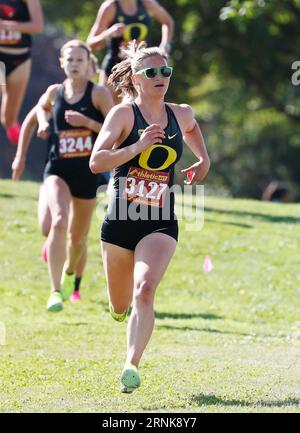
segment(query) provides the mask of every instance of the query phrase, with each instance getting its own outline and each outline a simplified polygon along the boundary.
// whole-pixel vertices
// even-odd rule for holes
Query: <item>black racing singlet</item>
[[[124,210],[124,201],[128,209],[131,203],[135,203],[136,209],[141,210],[141,214],[145,211],[150,219],[155,207],[155,214],[158,219],[167,219],[171,220],[176,219],[174,212],[174,192],[168,193],[174,182],[174,167],[181,157],[183,146],[182,134],[176,118],[171,108],[165,103],[168,119],[168,124],[164,131],[165,137],[162,143],[152,145],[149,149],[139,154],[133,159],[118,167],[114,171],[114,194],[111,195],[111,201],[107,217],[114,213],[118,219],[123,219],[120,215],[121,206]],[[133,103],[134,118],[135,118],[133,129],[128,137],[118,148],[123,148],[137,142],[143,130],[149,126],[143,117],[137,105]]]
[[[97,133],[83,127],[74,127],[65,121],[65,111],[70,110],[76,111],[102,124],[104,120],[102,113],[94,107],[92,100],[92,92],[94,84],[89,81],[84,95],[77,103],[71,104],[66,101],[64,97],[64,84],[58,90],[53,110],[53,123],[55,139],[50,154],[50,159],[61,159],[66,161],[70,161],[75,159],[80,160],[84,159],[88,161],[90,157],[94,143],[97,137]]]
[[[150,28],[150,17],[148,13],[143,4],[142,0],[137,0],[137,13],[134,15],[127,15],[124,13],[118,0],[116,0],[116,13],[115,18],[112,24],[120,23],[124,23],[126,26],[126,28],[123,36],[119,38],[113,38],[109,41],[108,46],[109,50],[109,54],[114,57],[118,57],[119,53],[119,49],[122,44],[130,42],[131,40],[135,39],[139,42],[146,40],[148,36]]]
[[[26,2],[21,0],[0,0],[0,19],[7,20],[11,20],[21,22],[26,22],[30,20],[29,10]],[[14,31],[0,30],[0,47],[6,47],[21,48],[30,47],[32,44],[32,39],[30,34],[23,34],[20,32]]]

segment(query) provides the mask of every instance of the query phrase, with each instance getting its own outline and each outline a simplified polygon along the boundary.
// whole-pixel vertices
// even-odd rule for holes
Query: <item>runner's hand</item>
[[[110,38],[115,38],[123,36],[125,29],[125,24],[121,23],[116,23],[109,28],[107,32],[107,37]]]
[[[42,124],[39,124],[38,130],[37,132],[37,136],[42,139],[48,139],[50,134],[49,131],[49,124],[50,123],[46,122]]]
[[[71,110],[66,110],[65,113],[65,119],[67,123],[74,127],[86,127],[88,118],[84,115],[78,112]]]
[[[12,164],[12,179],[15,180],[19,180],[25,168],[25,160],[23,159],[15,158]]]
[[[15,21],[7,20],[0,19],[0,30],[9,31],[13,30],[13,26],[15,25]]]
[[[204,165],[202,160],[194,164],[188,168],[181,170],[182,173],[186,173],[187,176],[187,180],[183,180],[186,185],[193,185],[200,182],[204,179],[206,175],[208,170],[206,166]]]
[[[145,129],[141,135],[140,138],[137,143],[138,149],[142,152],[146,150],[152,146],[152,145],[162,143],[162,141],[165,137],[165,134],[163,130],[160,126],[156,124],[152,124]]]

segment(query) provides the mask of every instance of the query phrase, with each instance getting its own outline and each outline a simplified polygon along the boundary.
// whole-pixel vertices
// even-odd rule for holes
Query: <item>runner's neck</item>
[[[135,15],[137,12],[138,7],[137,2],[137,0],[118,0],[123,12],[127,15]]]
[[[85,79],[69,79],[64,82],[65,87],[65,92],[68,97],[72,97],[80,95],[84,93],[86,89],[87,85],[87,80]]]
[[[149,102],[148,100],[147,103],[146,103],[139,98],[138,97],[135,101],[143,116],[149,125],[155,123],[159,124],[165,122],[163,122],[166,115],[166,109],[164,100],[154,101]],[[151,109],[148,108],[151,107]]]

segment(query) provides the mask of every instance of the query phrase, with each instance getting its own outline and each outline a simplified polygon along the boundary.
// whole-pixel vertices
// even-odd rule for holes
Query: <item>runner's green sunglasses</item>
[[[167,66],[163,66],[161,67],[148,67],[140,70],[135,73],[137,74],[141,74],[143,73],[148,79],[152,79],[158,76],[158,75],[164,78],[169,78],[172,76],[173,68],[174,67]]]

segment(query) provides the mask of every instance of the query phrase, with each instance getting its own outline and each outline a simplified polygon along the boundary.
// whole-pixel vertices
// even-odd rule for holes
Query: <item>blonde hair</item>
[[[127,45],[127,47],[122,49],[122,54],[124,55],[125,59],[113,67],[111,75],[109,76],[108,83],[116,92],[120,92],[121,96],[132,99],[138,95],[130,77],[143,66],[143,61],[147,58],[155,56],[160,56],[167,60],[167,57],[163,51],[158,47],[151,47],[147,48],[145,42],[137,43],[135,39]]]
[[[61,59],[64,55],[64,51],[69,48],[82,48],[87,51],[88,59],[90,59],[92,53],[90,47],[84,42],[80,40],[74,39],[73,39],[64,44],[61,48],[60,53],[60,55]]]

